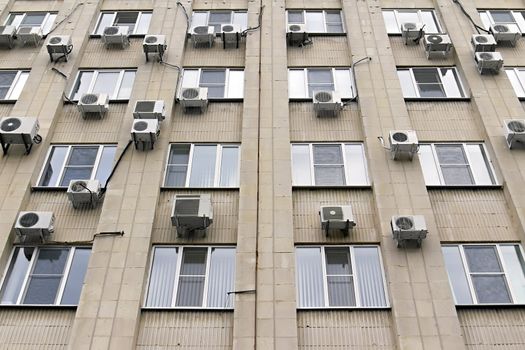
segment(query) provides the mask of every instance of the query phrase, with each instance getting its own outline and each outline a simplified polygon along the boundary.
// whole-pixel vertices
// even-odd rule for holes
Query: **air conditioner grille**
[[[442,42],[443,40],[443,38],[441,36],[437,35],[431,35],[427,37],[427,39],[428,41],[434,44],[438,44]]]
[[[199,209],[200,201],[199,197],[195,199],[180,199],[176,200],[175,209],[175,214],[178,215],[198,215]]]
[[[98,100],[98,96],[95,94],[86,94],[81,98],[81,102],[84,104],[93,104],[97,102]]]
[[[199,26],[194,28],[194,32],[198,34],[208,34],[208,27],[204,26]]]
[[[496,25],[492,28],[498,32],[508,32],[509,30],[509,28],[507,26],[503,25]]]
[[[413,228],[414,226],[414,224],[411,218],[407,217],[398,217],[395,222],[397,227],[398,227],[403,230],[409,230]]]
[[[344,218],[343,211],[341,207],[323,207],[323,218],[326,220],[343,220]]]
[[[148,36],[145,40],[145,42],[149,44],[153,44],[157,42],[158,41],[156,36]]]
[[[222,27],[222,31],[225,32],[232,32],[234,29],[235,28],[231,25],[226,25]]]
[[[326,92],[322,91],[324,92],[319,92],[315,94],[315,97],[317,101],[322,102],[330,102],[332,99],[332,95],[328,92]]]
[[[23,215],[22,215],[19,220],[20,225],[24,227],[31,227],[35,225],[38,221],[39,220],[39,216],[35,213],[27,213]]]
[[[187,89],[183,91],[182,96],[187,99],[192,99],[196,98],[199,94],[199,91],[196,89]]]
[[[60,37],[52,37],[49,41],[50,44],[60,44],[62,40]]]
[[[104,34],[107,35],[116,35],[118,32],[120,30],[116,27],[106,27],[104,30]]]
[[[74,183],[70,186],[71,191],[76,192],[80,192],[84,191],[87,187],[87,183],[83,181],[78,181]]]
[[[507,125],[510,130],[514,132],[521,133],[525,132],[525,124],[519,121],[510,121]]]
[[[483,36],[476,36],[475,39],[476,42],[481,43],[487,43],[488,41],[487,37]]]
[[[484,60],[489,60],[493,59],[493,55],[492,54],[487,52],[482,52],[484,53],[480,53],[479,57]]]
[[[295,32],[293,31],[299,31],[301,30],[301,26],[297,25],[290,25],[289,27],[289,31]]]
[[[10,118],[8,119],[7,119],[1,124],[0,129],[5,132],[10,132],[15,130],[20,127],[21,123],[20,119],[16,118]]]
[[[136,121],[134,125],[134,129],[137,131],[143,131],[147,129],[148,127],[148,123],[143,121]]]
[[[141,102],[137,102],[135,110],[137,112],[149,112],[153,111],[155,106],[155,102],[153,101],[139,101]]]
[[[416,29],[416,25],[417,24],[413,23],[408,22],[410,23],[405,23],[404,25],[405,29],[411,30]]]
[[[401,132],[397,132],[393,134],[392,137],[396,142],[405,142],[409,139],[408,138],[407,134]]]

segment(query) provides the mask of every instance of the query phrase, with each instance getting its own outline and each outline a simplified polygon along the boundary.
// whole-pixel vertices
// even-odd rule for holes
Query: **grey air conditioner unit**
[[[521,37],[522,34],[516,25],[500,24],[495,24],[490,26],[490,31],[494,37],[495,41],[499,44],[500,43],[507,43],[511,45],[511,46],[515,46],[517,42]]]
[[[104,93],[84,93],[79,100],[77,105],[79,110],[84,118],[93,114],[97,115],[102,118],[109,108],[109,98],[108,94]]]
[[[239,44],[241,39],[241,35],[242,31],[240,26],[235,24],[222,24],[220,33],[223,44],[223,48],[232,47],[239,48]]]
[[[18,28],[16,36],[19,41],[24,45],[29,44],[27,43],[32,44],[36,47],[40,42],[42,40],[43,36],[42,30],[40,26],[35,26],[33,27],[20,27]]]
[[[289,24],[287,28],[286,39],[287,37],[287,44],[290,46],[303,46],[310,43],[309,35],[306,29],[306,24]]]
[[[10,146],[14,144],[20,145],[24,145],[26,150],[26,154],[29,154],[33,144],[38,144],[43,140],[39,134],[38,136],[39,126],[38,118],[31,117],[5,117],[0,120],[0,141],[4,154],[6,154]]]
[[[130,45],[129,38],[129,26],[108,26],[103,29],[102,39],[107,49],[111,46],[117,46],[123,48]]]
[[[409,22],[405,22],[401,24],[401,31],[403,40],[406,45],[418,45],[420,40],[424,37],[425,32],[424,31],[424,24],[422,23]]]
[[[205,229],[211,225],[213,221],[213,210],[211,200],[211,195],[207,194],[187,195],[175,195],[171,217],[172,225],[176,227],[178,236],[184,236],[195,231],[201,231],[205,234]]]
[[[524,148],[525,144],[525,119],[510,119],[504,121],[505,134],[507,143],[509,150],[518,145]]]
[[[493,35],[489,34],[474,34],[476,35],[472,35],[471,42],[474,52],[494,52],[496,49],[497,44],[495,39]]]
[[[488,73],[491,74],[498,74],[500,70],[503,66],[503,60],[502,55],[498,52],[476,52],[475,55],[475,59],[479,73],[482,74]]]
[[[0,46],[2,47],[9,48],[9,49],[13,48],[15,43],[14,40],[15,35],[16,31],[16,27],[12,25],[6,25],[4,26],[0,26]]]
[[[156,119],[159,121],[163,121],[165,118],[165,102],[162,100],[140,100],[136,101],[133,113],[133,117],[136,119]]]
[[[67,195],[74,208],[80,208],[85,206],[89,206],[94,209],[98,203],[100,199],[101,193],[101,186],[99,180],[71,180],[68,187]]]
[[[156,141],[160,133],[160,125],[158,119],[134,119],[131,131],[131,135],[132,139],[135,144],[136,149],[145,150],[150,150],[154,148],[154,144]]]
[[[393,216],[391,221],[391,225],[393,234],[393,239],[397,241],[398,248],[405,246],[407,242],[412,241],[416,243],[420,248],[422,240],[426,238],[428,232],[425,221],[424,216],[420,215],[406,215],[404,216]]]
[[[414,155],[418,152],[419,144],[417,136],[415,131],[411,130],[394,130],[389,132],[390,151],[392,159],[397,160],[403,160],[405,159],[412,160]]]
[[[453,45],[450,38],[447,34],[431,34],[424,36],[425,49],[426,53],[428,59],[435,57],[444,57],[448,55],[451,51]]]
[[[51,60],[53,62],[63,59],[67,62],[68,61],[68,57],[71,52],[73,48],[71,37],[68,35],[52,35],[47,41],[47,50]]]
[[[215,36],[215,30],[214,26],[195,26],[191,28],[190,34],[194,47],[202,46],[207,47],[212,47],[214,42]]]
[[[337,116],[342,109],[343,108],[343,104],[340,97],[338,93],[334,91],[330,91],[313,91],[313,100],[314,110],[318,117],[332,116]]]
[[[165,35],[146,35],[143,42],[143,49],[146,57],[146,61],[150,60],[148,55],[152,53],[158,55],[160,61],[162,61],[163,56],[165,51],[167,50],[166,37]]]
[[[327,236],[331,230],[337,229],[342,231],[346,236],[351,229],[356,226],[353,214],[351,205],[334,205],[330,206],[321,206],[319,211],[322,229],[326,232]]]
[[[180,94],[179,102],[186,113],[190,109],[195,109],[199,110],[203,112],[207,109],[208,103],[208,88],[203,88],[197,87],[199,88],[183,88]]]
[[[17,234],[22,242],[33,242],[39,239],[43,243],[54,231],[54,227],[55,217],[53,212],[33,211],[20,211],[15,226],[15,230]]]

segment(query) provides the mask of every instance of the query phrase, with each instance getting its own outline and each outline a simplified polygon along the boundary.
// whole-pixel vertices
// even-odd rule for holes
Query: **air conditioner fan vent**
[[[143,131],[147,129],[149,124],[143,121],[136,121],[134,125],[134,129],[137,131]]]
[[[507,124],[507,125],[510,130],[514,132],[521,133],[525,132],[525,124],[519,121],[512,121]]]
[[[10,118],[8,119],[7,119],[1,124],[0,129],[5,132],[10,132],[15,130],[21,126],[21,122],[20,119],[16,118]]]
[[[403,230],[409,230],[413,228],[414,226],[414,222],[408,217],[398,217],[395,222],[397,226],[398,227]]]
[[[187,99],[192,99],[196,98],[199,94],[199,91],[196,89],[187,89],[183,91],[182,96]]]
[[[95,94],[87,94],[82,97],[81,102],[84,104],[93,104],[97,102],[98,100],[98,96]]]
[[[408,138],[407,134],[401,132],[397,132],[393,134],[392,137],[396,142],[406,142]]]
[[[116,35],[118,32],[118,28],[116,27],[108,27],[104,29],[104,34],[107,35]]]
[[[319,92],[315,94],[315,97],[317,101],[322,102],[329,102],[332,100],[332,96],[330,93],[326,92],[322,91],[324,92]]]
[[[29,227],[33,226],[38,222],[39,218],[39,216],[35,213],[27,213],[20,217],[19,222],[21,226],[25,227]]]

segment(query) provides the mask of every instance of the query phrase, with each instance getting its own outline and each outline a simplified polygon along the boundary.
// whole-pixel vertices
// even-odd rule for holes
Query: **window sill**
[[[186,307],[142,307],[141,310],[145,312],[170,312],[168,311],[185,312],[183,311],[192,312],[233,312],[235,308],[220,308]]]
[[[29,309],[27,308],[34,309],[62,309],[75,310],[77,309],[77,305],[55,305],[33,304],[20,304],[16,305],[4,304],[0,304],[0,309],[2,308]]]
[[[465,189],[469,190],[484,189],[501,189],[503,188],[503,184],[495,184],[493,185],[426,185],[427,189]]]
[[[334,311],[338,310],[349,311],[365,311],[382,310],[387,311],[391,310],[391,306],[383,306],[379,307],[311,307],[297,308],[297,311]]]
[[[386,34],[390,37],[401,37],[402,35],[401,31],[400,33],[388,33]],[[426,32],[423,34],[428,35],[439,35],[448,34],[445,32],[429,33]]]
[[[319,32],[308,32],[308,35],[311,37],[344,37],[348,34],[345,32],[337,33]]]
[[[16,100],[9,100],[11,99],[7,100],[6,99],[2,100],[0,98],[0,104],[14,104],[18,101]]]
[[[511,309],[525,309],[525,304],[457,304],[455,309],[488,309],[492,308]]]
[[[313,103],[313,97],[307,97],[303,98],[289,98],[289,102],[308,102]],[[352,101],[352,103],[355,99],[355,97],[343,97],[345,98],[341,98],[341,100],[343,103],[348,101]]]
[[[292,185],[292,189],[307,189],[314,190],[321,189],[319,190],[338,189],[366,189],[368,190],[372,188],[372,187],[371,183],[370,185],[354,185],[336,186],[318,185],[320,186],[312,185]]]
[[[239,187],[179,187],[161,186],[160,189],[162,191],[175,191],[188,190],[209,191],[239,191]]]
[[[143,38],[148,34],[130,34],[129,37],[130,39],[137,38]],[[89,38],[97,39],[98,38],[102,38],[102,35],[100,34],[91,34],[90,33]]]
[[[436,98],[425,98],[411,97],[407,97],[403,99],[407,102],[453,102],[460,101],[469,102],[471,101],[471,97],[453,98],[444,97]]]
[[[125,104],[129,103],[129,99],[116,99],[112,100],[109,100],[109,104]],[[79,100],[69,100],[65,99],[63,100],[64,104],[71,104],[75,105],[78,104]]]
[[[54,192],[66,192],[68,188],[67,186],[55,186],[57,187],[51,186],[32,186],[31,189],[32,192],[47,192],[45,191]]]

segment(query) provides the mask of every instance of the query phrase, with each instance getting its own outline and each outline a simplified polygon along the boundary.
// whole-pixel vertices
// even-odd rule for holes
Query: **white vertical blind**
[[[195,145],[192,162],[192,167],[189,186],[192,187],[211,187],[214,185],[215,169],[217,145]]]
[[[325,305],[324,298],[323,275],[321,255],[321,248],[317,247],[302,247],[296,249],[297,273],[298,303],[299,307],[321,307]]]
[[[147,298],[146,301],[146,307],[170,307],[172,302],[174,282],[177,265],[177,260],[178,248],[174,247],[155,247],[154,251]]]
[[[220,171],[220,181],[219,186],[224,187],[235,187],[239,186],[239,146],[222,146],[222,153]]]
[[[354,254],[356,274],[358,281],[361,304],[361,306],[368,307],[383,307],[387,306],[383,276],[383,271],[380,263],[379,250],[377,247],[354,247]]]
[[[230,308],[233,306],[233,294],[229,294],[227,293],[234,290],[235,260],[235,248],[212,248],[211,253],[210,271],[208,277],[208,294],[207,307]]]

